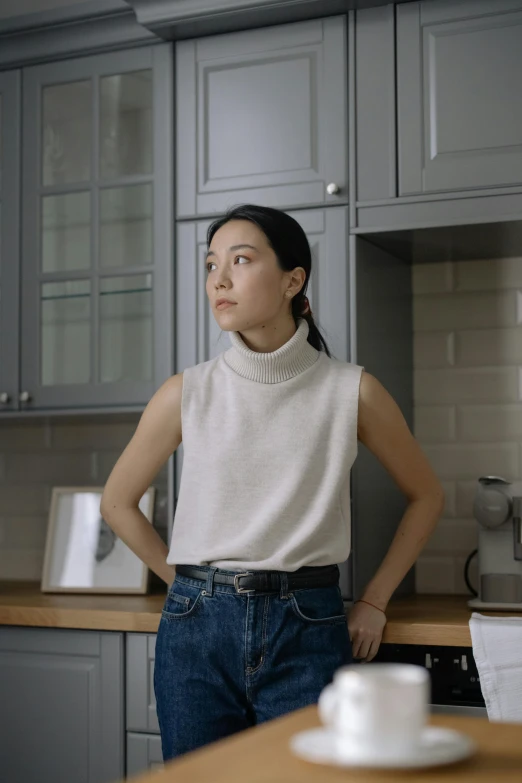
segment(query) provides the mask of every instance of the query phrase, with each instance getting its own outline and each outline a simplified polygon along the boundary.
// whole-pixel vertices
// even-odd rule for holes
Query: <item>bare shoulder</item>
[[[175,441],[181,442],[181,427],[182,417],[181,413],[183,382],[183,373],[181,372],[170,377],[159,387],[147,405],[140,421],[141,428],[156,432],[160,430],[171,435]]]
[[[378,379],[370,373],[362,370],[359,393],[358,418],[358,435],[363,442],[374,437],[378,437],[382,431],[397,428],[401,430],[407,426],[403,415],[398,405],[392,396]]]

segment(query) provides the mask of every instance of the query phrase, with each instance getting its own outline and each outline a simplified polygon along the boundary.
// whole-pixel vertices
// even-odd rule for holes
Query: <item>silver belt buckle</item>
[[[244,576],[249,576],[253,574],[247,573],[239,573],[234,575],[234,586],[236,590],[236,592],[241,593],[255,592],[255,588],[243,588],[239,586],[237,581],[239,577]]]

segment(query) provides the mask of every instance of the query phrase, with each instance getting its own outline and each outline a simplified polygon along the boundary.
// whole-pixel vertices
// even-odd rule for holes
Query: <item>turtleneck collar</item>
[[[284,345],[272,352],[260,352],[249,349],[244,342],[239,332],[233,331],[229,332],[230,340],[232,347],[224,353],[224,360],[235,372],[245,378],[262,383],[278,383],[296,376],[313,365],[317,359],[320,352],[308,342],[309,326],[307,320],[299,317],[297,331]]]

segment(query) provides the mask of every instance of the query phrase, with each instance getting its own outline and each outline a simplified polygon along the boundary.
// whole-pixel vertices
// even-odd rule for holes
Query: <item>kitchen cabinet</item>
[[[172,332],[171,321],[173,290],[172,214],[172,53],[170,43],[34,66],[23,70],[23,136],[21,332],[22,336],[20,401],[22,407],[43,409],[146,404],[156,389],[172,372]]]
[[[522,103],[520,99],[520,78],[522,71],[522,0],[442,0],[436,3],[423,1],[403,4],[397,7],[397,111],[398,133],[398,193],[402,195],[516,186],[522,187]]]
[[[0,411],[11,409],[18,405],[18,375],[19,353],[18,303],[19,289],[19,216],[20,128],[21,75],[19,71],[0,73]]]
[[[124,744],[123,633],[113,633],[56,629],[1,627],[0,632],[0,722],[2,728],[2,740],[0,744],[0,766],[3,780],[13,783],[35,783],[40,780],[56,783],[109,783],[124,776]]]
[[[154,669],[156,634],[136,634],[128,633],[127,637],[126,656],[126,731],[159,733],[159,726],[157,716],[154,689]]]
[[[163,761],[154,690],[154,670],[156,634],[128,633],[126,639],[126,730],[127,758],[127,776],[162,767]]]
[[[152,735],[138,734],[127,732],[127,753],[126,758],[127,762],[126,773],[127,778],[148,771],[160,770],[164,766],[163,760],[160,736]]]
[[[223,213],[228,207],[241,202],[258,203],[278,208],[348,203],[347,141],[346,17],[327,18],[176,42],[177,142],[177,216],[183,218]]]

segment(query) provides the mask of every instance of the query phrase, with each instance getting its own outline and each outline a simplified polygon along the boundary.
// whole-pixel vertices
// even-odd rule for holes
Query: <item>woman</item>
[[[416,560],[443,508],[443,491],[396,404],[377,379],[357,365],[333,358],[313,319],[306,296],[311,269],[311,250],[302,228],[289,214],[270,208],[246,205],[234,209],[209,227],[206,289],[212,311],[220,327],[230,334],[231,347],[216,358],[185,370],[167,380],[148,403],[135,433],[111,473],[102,498],[101,511],[108,524],[169,587],[157,635],[154,681],[164,760],[170,759],[213,741],[315,702],[337,668],[354,660],[371,661],[376,655],[386,621],[385,609],[394,590]],[[360,440],[381,460],[410,502],[383,563],[351,611],[347,626],[336,566],[350,555],[350,472]],[[182,478],[169,551],[138,508],[139,499],[183,439],[184,451]]]

